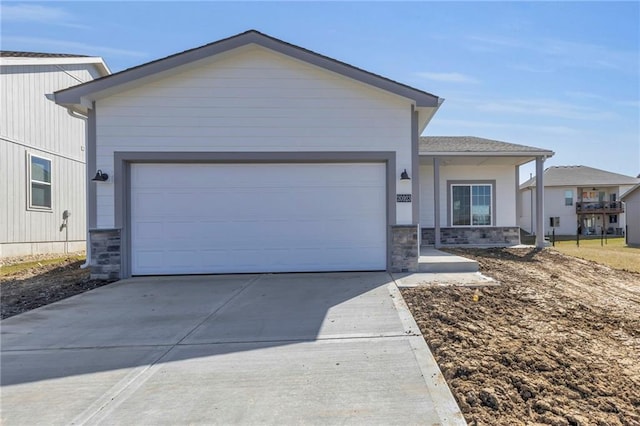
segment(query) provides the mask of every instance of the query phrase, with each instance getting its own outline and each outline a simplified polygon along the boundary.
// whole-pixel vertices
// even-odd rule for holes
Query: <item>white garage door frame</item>
[[[182,164],[195,163],[205,164],[280,163],[384,163],[386,171],[386,200],[387,270],[391,262],[390,255],[391,227],[396,221],[396,153],[392,151],[381,151],[309,152],[131,152],[122,151],[114,153],[114,201],[115,227],[121,229],[121,278],[131,277],[131,247],[131,207],[130,203],[131,189],[131,165],[137,163],[178,163]]]

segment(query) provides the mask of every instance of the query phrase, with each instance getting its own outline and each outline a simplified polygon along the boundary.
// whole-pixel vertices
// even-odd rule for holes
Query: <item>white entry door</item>
[[[327,271],[386,270],[386,176],[384,163],[286,164],[134,164],[131,168],[131,263],[133,275]]]

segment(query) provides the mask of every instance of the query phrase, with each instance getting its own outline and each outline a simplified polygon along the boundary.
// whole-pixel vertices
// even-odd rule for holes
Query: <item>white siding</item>
[[[524,230],[532,234],[535,227],[534,215],[533,217],[531,212],[534,212],[535,206],[535,189],[527,189],[525,190],[519,190],[519,197],[521,197],[522,205],[521,215],[519,219],[519,226]]]
[[[257,47],[233,52],[221,59],[204,61],[194,68],[97,101],[97,167],[110,174],[113,170],[114,151],[396,151],[398,172],[406,168],[411,175],[411,105],[409,101],[301,62]],[[98,227],[114,227],[113,184],[107,183],[98,186]],[[411,206],[401,205],[397,212],[398,223],[411,223]],[[399,184],[398,192],[408,190]]]
[[[496,184],[494,196],[496,201],[496,212],[494,212],[494,226],[507,227],[517,226],[516,211],[515,166],[488,165],[484,166],[444,166],[440,165],[440,226],[445,227],[449,226],[448,221],[448,211],[450,207],[447,203],[447,180],[468,181],[482,181],[495,180]],[[433,227],[435,223],[433,201],[434,197],[433,178],[433,166],[421,164],[420,169],[420,226],[425,227]]]
[[[544,193],[545,234],[550,234],[553,228],[550,227],[550,217],[560,217],[560,226],[555,229],[556,235],[575,235],[577,228],[576,202],[580,199],[577,191],[577,187],[546,187]],[[569,190],[573,191],[573,204],[569,206],[565,206],[565,191]]]
[[[72,214],[69,220],[69,241],[78,241],[69,250],[84,248],[81,242],[85,240],[85,122],[68,114],[65,109],[46,99],[45,95],[94,78],[97,74],[92,66],[74,65],[54,66],[1,66],[0,74],[0,179],[0,256],[5,256],[64,250],[65,231],[60,231],[63,210],[69,210]],[[52,212],[27,211],[27,153],[50,159],[52,163]]]

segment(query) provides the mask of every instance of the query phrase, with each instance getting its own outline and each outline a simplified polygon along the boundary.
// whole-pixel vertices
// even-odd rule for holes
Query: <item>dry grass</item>
[[[84,260],[85,258],[84,254],[69,254],[64,256],[46,257],[40,259],[21,262],[12,262],[4,265],[0,265],[0,277],[13,275],[30,269],[53,265],[62,265],[70,260],[73,261]]]
[[[623,236],[616,238],[608,238],[603,247],[600,239],[581,240],[579,248],[574,241],[560,241],[555,243],[555,249],[565,254],[606,265],[614,269],[625,270],[640,273],[640,248],[626,247]]]

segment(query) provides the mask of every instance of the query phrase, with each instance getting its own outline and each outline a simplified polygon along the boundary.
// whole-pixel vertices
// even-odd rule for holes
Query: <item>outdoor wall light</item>
[[[406,169],[403,169],[405,170],[401,173],[400,180],[410,180],[410,178],[408,174]]]
[[[108,180],[108,174],[104,173],[100,170],[98,170],[95,177],[91,181],[104,182]]]

